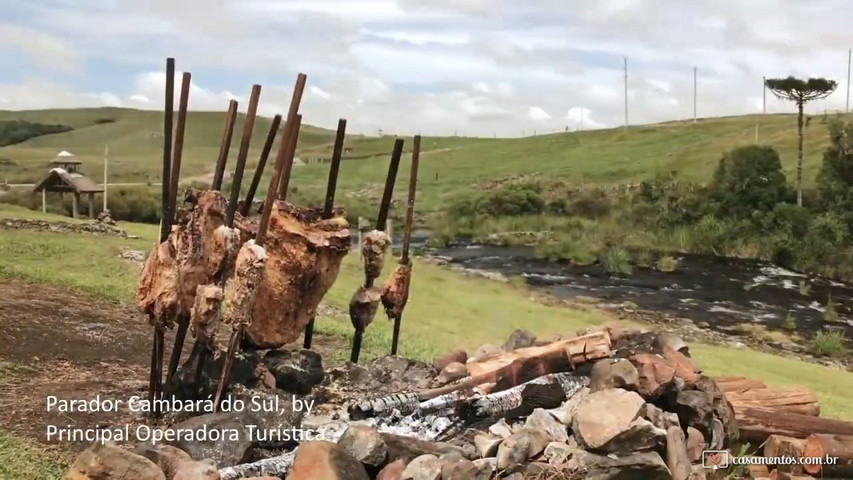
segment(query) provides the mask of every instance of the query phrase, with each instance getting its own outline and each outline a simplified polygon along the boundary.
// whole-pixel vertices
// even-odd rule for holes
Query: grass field
[[[471,278],[416,260],[411,296],[403,321],[401,355],[427,360],[455,348],[473,349],[484,343],[501,343],[514,328],[530,329],[542,338],[561,332],[573,332],[582,327],[601,324],[613,319],[600,310],[543,305],[521,286]],[[117,257],[120,247],[148,250],[156,237],[157,226],[122,224],[125,228],[143,237],[138,240],[63,234],[0,230],[0,277],[67,286],[87,295],[118,302],[131,302],[137,278],[136,267]],[[749,350],[698,344],[690,346],[694,357],[707,373],[748,376],[762,379],[772,386],[800,385],[813,389],[819,397],[823,416],[853,420],[849,399],[853,397],[853,373]],[[0,430],[0,479],[57,478],[61,468],[37,448]],[[345,312],[351,295],[363,278],[358,256],[352,253],[346,259],[338,280],[325,299],[331,305]],[[390,347],[391,325],[380,312],[365,334],[362,358],[369,359],[386,353]],[[348,317],[320,317],[317,324],[317,333],[339,337],[346,346],[351,342],[352,330]],[[25,209],[0,205],[0,218],[20,218],[33,212]],[[43,219],[66,220],[57,216],[36,214]],[[345,349],[334,359],[342,360],[349,354]]]
[[[617,184],[635,182],[675,170],[684,181],[708,182],[722,153],[735,147],[754,143],[759,124],[759,143],[778,148],[788,180],[793,179],[796,165],[796,116],[779,114],[703,119],[698,122],[676,122],[616,129],[552,134],[512,139],[492,139],[453,137],[425,137],[422,146],[418,208],[420,214],[441,210],[452,196],[476,187],[479,182],[520,175],[535,175],[580,184]],[[105,108],[93,109],[0,112],[0,119],[67,124],[76,130],[34,138],[20,144],[0,148],[0,157],[9,160],[0,165],[0,179],[7,178],[12,183],[33,183],[40,179],[59,150],[69,150],[84,162],[83,169],[98,182],[102,181],[103,147],[109,143],[111,182],[157,182],[159,177],[162,123],[161,112]],[[390,137],[349,136],[340,176],[339,197],[342,204],[367,196],[379,196],[394,139]],[[185,179],[210,173],[218,151],[224,112],[191,112],[188,119],[182,174]],[[815,116],[806,129],[804,171],[806,185],[812,185],[828,141],[824,117]],[[314,164],[295,167],[292,184],[309,198],[322,199],[328,165]],[[300,137],[299,156],[306,158],[330,156],[334,133],[330,130],[305,126]],[[248,168],[253,169],[271,121],[263,117],[256,124]],[[396,188],[403,189],[408,177],[408,161],[402,163]],[[229,160],[233,166],[242,124],[238,122]],[[412,139],[407,139],[406,152],[410,151]]]

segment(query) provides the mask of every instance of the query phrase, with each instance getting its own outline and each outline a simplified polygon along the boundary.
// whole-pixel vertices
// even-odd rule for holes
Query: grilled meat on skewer
[[[352,324],[356,330],[363,331],[369,326],[376,314],[380,300],[380,291],[374,287],[364,288],[366,287],[360,287],[353,296],[349,305],[349,312]]]
[[[351,247],[350,229],[343,211],[337,208],[330,219],[322,219],[323,210],[297,206],[283,201],[274,201],[264,246],[268,256],[267,265],[255,299],[252,322],[245,330],[245,340],[258,348],[277,348],[297,340],[311,319],[315,316],[317,306],[336,279],[343,259]]]
[[[364,262],[365,275],[368,280],[368,284],[380,276],[385,263],[385,255],[391,242],[388,236],[385,232],[378,230],[372,230],[363,236],[361,252]]]
[[[381,290],[381,300],[387,316],[391,319],[400,319],[408,300],[410,283],[412,271],[412,264],[410,260],[407,264],[399,264],[383,284]]]

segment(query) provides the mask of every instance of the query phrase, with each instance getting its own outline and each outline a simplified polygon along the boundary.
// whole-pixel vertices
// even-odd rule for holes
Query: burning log
[[[726,397],[736,410],[751,407],[768,408],[811,416],[819,416],[820,410],[817,397],[813,392],[806,388],[772,389],[765,388],[763,389],[751,389],[741,392],[727,392]]]
[[[497,371],[517,361],[521,360],[548,357],[557,354],[569,359],[575,365],[588,362],[595,359],[604,358],[610,355],[610,339],[607,331],[599,331],[578,337],[561,340],[542,346],[524,348],[509,352],[500,353],[485,357],[477,361],[468,363],[469,374],[473,377],[478,377]]]
[[[815,476],[845,478],[853,477],[853,436],[846,435],[814,434],[807,437],[803,442],[801,456],[807,458],[815,459],[815,461],[806,462],[803,466],[805,472]],[[832,457],[836,460],[832,463],[826,461],[827,459]]]
[[[403,414],[409,414],[417,411],[420,403],[420,397],[418,393],[403,393],[399,394],[394,394],[379,398],[362,402],[352,405],[348,408],[348,412],[352,419],[360,419],[378,416],[383,413],[390,412],[394,410],[398,410]]]
[[[567,398],[571,397],[582,388],[588,385],[588,378],[571,373],[557,373],[543,376],[507,390],[482,396],[472,400],[468,411],[476,417],[481,418],[502,415],[521,406],[525,389],[531,385],[559,385]]]
[[[853,422],[842,421],[765,408],[748,407],[736,410],[736,418],[740,434],[741,440],[761,443],[771,435],[781,435],[801,439],[814,434],[853,435]]]
[[[282,455],[261,460],[256,462],[228,467],[220,469],[218,473],[221,480],[236,480],[245,478],[267,476],[277,476],[284,477],[290,469],[296,456],[297,449]]]

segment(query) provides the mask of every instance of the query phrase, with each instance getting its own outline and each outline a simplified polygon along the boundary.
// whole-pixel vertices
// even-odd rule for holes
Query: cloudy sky
[[[191,110],[226,110],[229,98],[239,99],[243,110],[253,82],[263,85],[260,112],[266,116],[285,111],[297,72],[308,74],[308,86],[301,110],[307,123],[333,128],[338,117],[348,118],[350,131],[505,136],[557,131],[616,126],[624,122],[623,58],[628,57],[629,121],[635,124],[693,117],[693,66],[698,68],[699,117],[761,112],[763,76],[826,76],[840,81],[837,93],[810,107],[813,111],[845,108],[848,47],[853,46],[853,3],[846,0],[725,0],[701,2],[663,0],[0,0],[0,109],[28,109],[91,106],[113,106],[162,109],[165,57],[175,56],[178,70],[192,72]],[[793,111],[792,107],[768,96],[768,111]]]

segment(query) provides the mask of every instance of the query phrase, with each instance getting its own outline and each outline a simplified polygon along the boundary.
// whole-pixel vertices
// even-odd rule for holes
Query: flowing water
[[[714,329],[725,329],[744,323],[760,324],[777,331],[792,319],[799,333],[811,333],[827,327],[842,328],[850,339],[853,334],[853,286],[791,271],[766,262],[691,254],[677,256],[678,264],[674,272],[668,273],[649,268],[635,268],[631,275],[614,275],[606,273],[600,265],[580,266],[564,262],[553,262],[536,258],[531,247],[459,246],[429,251],[433,255],[443,257],[451,263],[471,269],[500,273],[507,277],[520,276],[531,286],[548,292],[560,299],[591,297],[606,303],[632,302],[642,309],[662,312],[704,323]],[[830,297],[836,314],[825,314]]]

